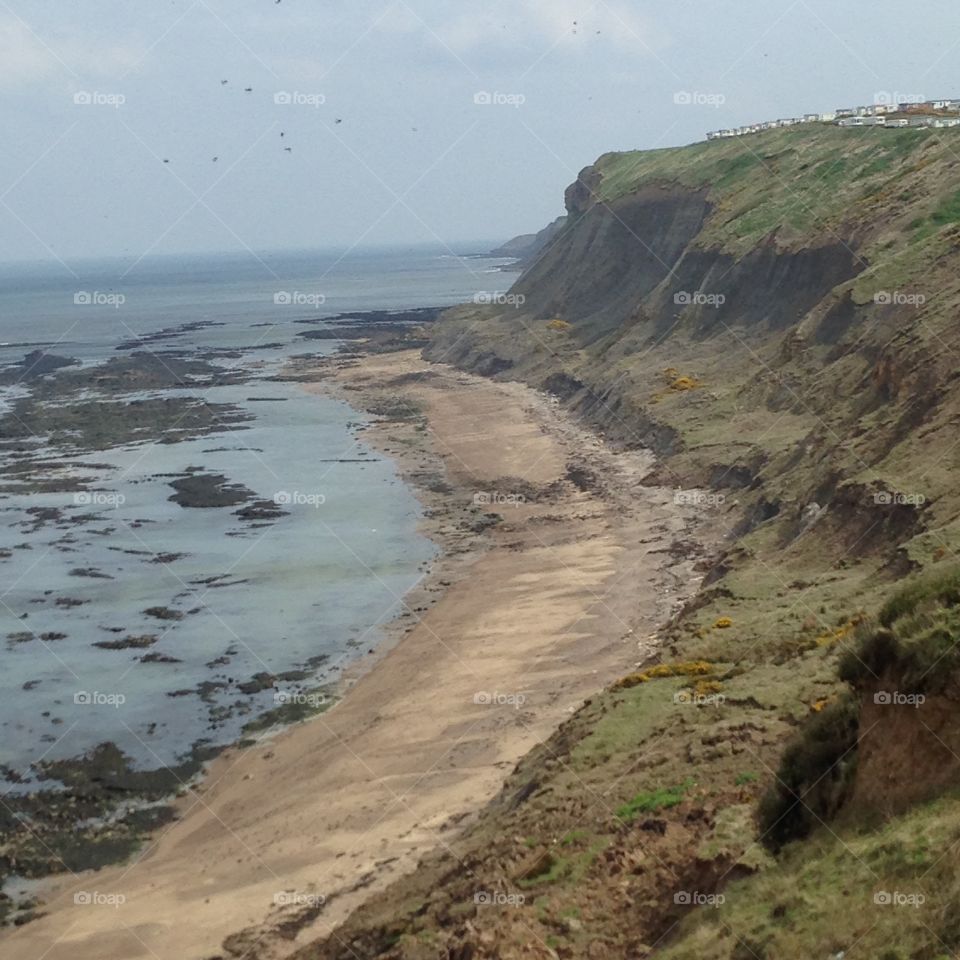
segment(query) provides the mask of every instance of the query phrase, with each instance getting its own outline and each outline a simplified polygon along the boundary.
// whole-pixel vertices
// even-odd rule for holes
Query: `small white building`
[[[904,117],[898,118],[887,118],[884,125],[888,128],[901,128],[909,126],[910,120]]]
[[[885,118],[881,117],[867,116],[844,117],[836,122],[839,127],[853,127],[882,126],[886,123]]]
[[[938,118],[927,115],[920,115],[908,117],[908,126],[913,127],[930,127],[934,126]]]
[[[857,112],[855,108],[838,108],[835,112],[835,118],[839,119],[852,117],[857,115]]]
[[[960,126],[960,117],[937,117],[933,125],[938,128],[943,128]]]
[[[825,112],[818,115],[818,120],[822,122],[832,122],[836,120],[838,115],[834,110],[829,112]]]

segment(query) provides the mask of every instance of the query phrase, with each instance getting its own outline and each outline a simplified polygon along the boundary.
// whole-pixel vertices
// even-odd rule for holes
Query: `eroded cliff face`
[[[560,317],[576,324],[584,342],[589,342],[624,324],[647,297],[663,284],[697,236],[710,208],[703,191],[691,192],[664,186],[654,186],[610,204],[598,203],[572,208],[569,226],[556,237],[544,256],[523,275],[513,290],[526,298],[525,313],[536,318]]]
[[[944,400],[952,394],[953,369],[936,343],[949,319],[941,296],[915,297],[887,290],[891,266],[912,253],[890,248],[891,215],[875,206],[829,231],[814,230],[805,236],[776,225],[750,245],[724,243],[733,200],[711,187],[656,180],[617,194],[604,179],[612,163],[586,168],[566,193],[567,225],[512,288],[520,307],[494,310],[455,309],[437,327],[426,354],[487,375],[522,379],[561,398],[617,442],[651,447],[665,458],[660,477],[678,484],[744,488],[745,518],[779,516],[781,542],[797,535],[804,508],[831,515],[822,525],[837,524],[836,554],[850,550],[848,531],[866,552],[881,544],[893,564],[905,542],[923,532],[922,509],[917,503],[874,503],[886,484],[898,492],[910,483],[902,472],[917,444],[916,430],[927,423],[935,434],[948,429]],[[900,282],[939,291],[950,283],[944,259],[927,258]],[[893,518],[879,515],[888,506]]]

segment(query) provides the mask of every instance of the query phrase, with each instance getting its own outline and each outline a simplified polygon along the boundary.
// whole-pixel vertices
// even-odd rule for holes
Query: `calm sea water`
[[[434,554],[432,545],[417,533],[420,505],[398,479],[392,463],[356,441],[353,428],[361,415],[340,402],[308,395],[296,386],[257,379],[240,385],[180,392],[238,406],[255,417],[245,428],[170,444],[148,441],[72,457],[53,450],[64,474],[92,480],[102,497],[90,507],[70,493],[0,497],[0,578],[0,763],[25,774],[38,758],[75,757],[104,740],[116,743],[140,766],[154,767],[181,759],[195,742],[230,743],[252,715],[275,706],[274,689],[244,694],[239,687],[257,673],[282,673],[327,656],[305,682],[280,684],[288,693],[334,677],[347,660],[373,646]],[[506,261],[451,256],[445,251],[420,249],[349,254],[307,253],[87,262],[79,265],[0,265],[0,365],[15,362],[34,344],[93,365],[116,355],[117,343],[189,322],[218,323],[149,345],[147,349],[243,348],[246,352],[228,362],[270,377],[292,356],[333,351],[335,343],[297,339],[302,320],[347,312],[449,305],[507,287],[514,277],[498,270]],[[233,515],[234,508],[188,509],[170,501],[169,476],[195,466],[223,475],[266,499],[288,495],[290,515],[257,529]],[[103,650],[94,643],[142,633],[159,636],[148,650]],[[57,507],[65,518],[34,529],[35,507]],[[143,612],[159,605],[184,613],[181,620],[157,621]],[[142,662],[145,652],[176,662]],[[15,386],[0,397],[6,403],[23,391]],[[164,563],[153,562],[156,553],[179,557]],[[75,571],[93,569],[103,576],[78,576]]]

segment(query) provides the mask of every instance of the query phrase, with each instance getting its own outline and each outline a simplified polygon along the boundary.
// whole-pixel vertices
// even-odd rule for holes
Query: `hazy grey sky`
[[[872,101],[877,93],[959,97],[960,5],[946,2],[711,0],[510,0],[280,0],[0,0],[0,260],[194,250],[232,250],[498,239],[538,228],[562,211],[562,191],[580,169],[605,151],[675,145],[702,138],[706,129]]]

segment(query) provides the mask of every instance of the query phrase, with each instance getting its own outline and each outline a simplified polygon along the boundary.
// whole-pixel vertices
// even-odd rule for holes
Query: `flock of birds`
[[[246,94],[251,94],[255,91],[253,87],[245,87],[242,91]],[[343,118],[334,118],[335,126],[343,123]],[[288,153],[292,153],[294,149],[290,146],[284,146],[284,151]],[[221,86],[225,86],[229,84],[229,79],[222,79],[220,82]],[[219,162],[219,156],[215,156],[210,159],[213,164]],[[281,130],[279,135],[281,139],[285,138],[286,132]],[[169,158],[163,158],[163,163],[168,164],[171,162]],[[275,0],[275,3],[280,3],[282,0]]]
[[[577,35],[579,25],[578,21],[574,20],[572,27],[572,32]],[[245,87],[242,91],[246,94],[251,94],[255,91],[253,87]],[[292,154],[293,150],[292,146],[283,146],[284,151]],[[222,79],[220,82],[221,86],[225,86],[229,84],[229,79]],[[343,122],[343,118],[335,118],[334,122],[337,126]],[[211,163],[217,163],[219,159],[217,155],[211,158]],[[163,164],[170,164],[169,158],[163,158]],[[285,132],[281,130],[280,135],[281,139],[285,138]],[[283,0],[274,0],[275,4],[280,4]],[[412,132],[418,132],[418,128],[414,127]],[[596,29],[596,34],[598,35],[602,32]],[[588,98],[592,100],[592,96]],[[506,24],[503,28],[506,29]]]

